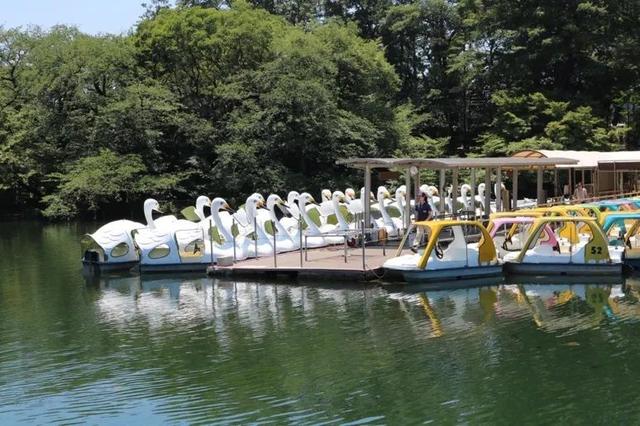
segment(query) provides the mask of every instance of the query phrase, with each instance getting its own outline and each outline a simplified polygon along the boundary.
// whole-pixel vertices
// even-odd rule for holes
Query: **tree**
[[[166,194],[179,180],[180,176],[151,176],[146,174],[147,170],[140,156],[135,154],[119,155],[107,149],[103,149],[96,155],[83,158],[70,166],[66,172],[52,176],[59,182],[56,192],[44,197],[42,201],[45,208],[43,213],[46,217],[60,219],[74,217],[86,211],[95,214],[108,204],[124,202],[141,194]]]
[[[539,92],[524,96],[518,96],[505,91],[495,93],[492,99],[497,111],[491,126],[492,130],[482,134],[479,139],[481,143],[479,149],[484,156],[507,155],[523,149],[548,149],[593,150],[609,151],[623,148],[625,128],[608,128],[602,120],[594,116],[590,107],[579,107],[574,110],[570,109],[569,102],[552,101]]]

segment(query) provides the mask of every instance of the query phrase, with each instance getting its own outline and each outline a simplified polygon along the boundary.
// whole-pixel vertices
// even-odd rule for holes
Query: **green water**
[[[78,236],[95,225],[46,226],[16,222],[0,224],[0,423],[73,423],[110,424],[207,423],[375,424],[460,423],[639,423],[640,417],[639,375],[640,371],[640,284],[629,279],[626,285],[510,285],[420,293],[391,293],[376,287],[342,287],[328,283],[314,286],[223,281],[194,276],[114,277],[87,281],[80,274]]]

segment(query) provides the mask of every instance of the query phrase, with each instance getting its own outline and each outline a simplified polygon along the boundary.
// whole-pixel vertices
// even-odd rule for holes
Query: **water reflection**
[[[209,324],[216,332],[216,338],[223,343],[228,326],[244,326],[255,336],[263,335],[267,329],[286,327],[290,320],[301,321],[308,326],[318,325],[317,311],[333,311],[337,320],[342,315],[349,316],[349,309],[354,306],[366,306],[368,301],[384,295],[384,291],[375,286],[319,286],[287,285],[262,282],[233,281],[204,278],[200,275],[169,278],[151,275],[147,276],[109,276],[87,279],[87,288],[94,291],[96,309],[98,317],[102,322],[124,330],[135,322],[144,322],[150,330],[157,330],[167,325],[183,325],[192,327],[197,324]]]
[[[83,423],[95,424],[230,423],[318,424],[323,423],[452,424],[461,423],[486,424],[549,423],[564,418],[576,423],[626,423],[640,414],[636,393],[640,373],[638,327],[640,311],[640,281],[632,279],[624,283],[548,282],[543,285],[529,281],[477,282],[478,287],[453,289],[446,285],[390,291],[376,287],[346,287],[315,283],[282,284],[213,280],[197,276],[107,276],[85,282],[79,273],[77,237],[97,226],[21,224],[0,225],[0,274],[0,424]]]
[[[529,320],[540,330],[566,335],[596,327],[604,321],[634,320],[640,318],[640,285],[631,281],[627,284],[512,284],[484,282],[484,286],[463,289],[408,292],[387,292],[375,286],[354,286],[312,287],[261,282],[229,281],[188,276],[181,277],[127,276],[102,277],[86,283],[95,290],[97,316],[102,322],[125,330],[134,322],[143,323],[152,331],[159,330],[168,325],[193,327],[198,324],[207,324],[215,330],[218,342],[223,346],[228,333],[228,327],[241,325],[255,337],[263,335],[269,330],[286,328],[290,321],[299,321],[309,327],[318,326],[318,312],[333,311],[338,322],[342,316],[349,317],[351,308],[364,309],[365,315],[376,315],[372,307],[384,299],[405,318],[406,324],[425,338],[441,337],[447,333],[469,333],[498,321]]]
[[[623,321],[640,319],[640,282],[629,280],[627,284],[505,284],[466,289],[423,291],[418,293],[396,292],[389,293],[389,298],[395,301],[410,323],[414,323],[419,319],[427,319],[430,325],[429,337],[440,337],[447,333],[465,332],[470,334],[475,329],[497,321],[530,319],[541,330],[557,333],[562,336],[597,327],[605,321]]]
[[[392,423],[399,424],[432,421],[439,423],[516,423],[525,412],[533,420],[570,416],[574,419],[604,419],[586,415],[594,386],[606,392],[623,391],[614,408],[626,407],[626,411],[602,411],[620,422],[634,407],[635,378],[640,372],[634,357],[638,349],[635,327],[640,314],[640,282],[547,284],[484,282],[479,287],[444,290],[390,291],[374,286],[336,286],[217,280],[190,275],[162,276],[104,276],[64,288],[67,296],[55,302],[66,309],[51,310],[39,295],[45,291],[31,293],[31,304],[42,309],[16,308],[0,298],[0,423],[29,422],[150,423],[173,422],[204,423]],[[520,402],[511,395],[527,395]],[[57,293],[48,288],[47,298]],[[0,281],[0,290],[10,287]]]

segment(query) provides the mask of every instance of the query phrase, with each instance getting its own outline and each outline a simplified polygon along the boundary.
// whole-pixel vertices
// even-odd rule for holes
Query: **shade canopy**
[[[351,158],[338,161],[335,163],[357,168],[385,168],[389,169],[398,168],[408,168],[414,166],[418,168],[439,170],[444,169],[489,168],[496,168],[500,167],[504,169],[515,168],[525,169],[542,167],[543,168],[555,168],[561,165],[569,166],[578,164],[577,160],[569,158],[554,157],[550,158],[542,156],[534,158],[524,157],[477,157],[459,158],[455,157],[443,158]]]
[[[576,165],[558,164],[558,168],[595,169],[595,168],[610,169],[615,169],[614,164],[621,164],[627,169],[638,170],[637,166],[640,165],[640,151],[617,151],[611,152],[589,151],[572,151],[550,150],[524,150],[518,152],[513,155],[514,158],[525,158],[530,159],[549,158],[570,158],[577,161]]]

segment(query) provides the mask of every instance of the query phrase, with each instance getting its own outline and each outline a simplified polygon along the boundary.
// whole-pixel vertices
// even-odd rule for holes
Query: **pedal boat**
[[[139,255],[136,246],[132,237],[131,232],[144,225],[127,220],[119,220],[121,221],[112,222],[102,227],[92,234],[85,234],[81,240],[83,270],[89,274],[97,274],[103,272],[127,271],[135,267],[139,264]]]
[[[624,263],[636,270],[640,270],[640,212],[613,212],[611,213],[605,213],[603,219],[602,228],[608,240],[609,245],[615,246],[624,251],[623,258]]]
[[[609,246],[606,237],[594,218],[576,216],[538,217],[532,225],[529,235],[520,252],[506,254],[503,259],[505,271],[510,274],[540,276],[559,275],[588,276],[592,277],[599,275],[607,276],[622,275],[623,271],[622,257],[623,251],[619,247]],[[548,228],[556,228],[554,232],[558,244],[549,244]]]
[[[192,226],[192,228],[174,229],[170,228],[156,229],[151,232],[134,232],[134,238],[139,249],[140,257],[139,272],[205,272],[208,266],[213,263],[214,257],[211,253],[210,238],[206,237],[204,228]]]
[[[506,256],[517,254],[522,250],[523,246],[529,235],[533,224],[535,221],[535,216],[511,216],[513,217],[502,216],[490,220],[487,229],[491,238],[493,239],[499,261],[503,261]],[[545,236],[540,243],[551,246],[552,248],[557,246],[558,242],[553,231],[549,226],[545,226],[544,229]]]
[[[544,216],[561,216],[584,217],[590,217],[595,218],[599,223],[602,213],[600,208],[593,204],[582,204],[578,205],[559,205],[537,208],[534,210],[542,212]]]
[[[425,221],[416,223],[415,227],[423,227],[427,241],[425,248],[414,254],[399,255],[386,261],[383,266],[385,273],[392,276],[400,274],[406,283],[413,284],[436,281],[449,281],[463,279],[489,277],[502,275],[502,267],[498,262],[494,244],[485,227],[478,221],[445,220],[441,221]],[[477,239],[481,241],[469,243],[468,239]],[[401,244],[399,252],[403,249]]]

